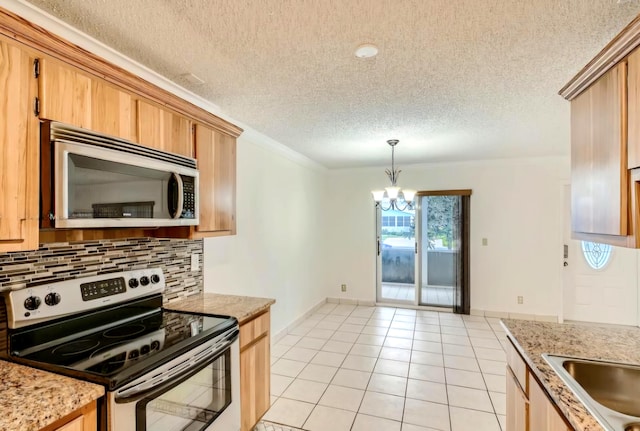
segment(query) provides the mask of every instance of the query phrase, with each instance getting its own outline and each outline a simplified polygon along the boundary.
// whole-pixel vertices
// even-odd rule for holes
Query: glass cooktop
[[[165,362],[195,346],[224,332],[237,325],[237,320],[231,317],[203,315],[170,311],[157,307],[161,303],[161,299],[143,300],[112,309],[89,314],[30,329],[13,331],[9,338],[10,356],[21,362],[112,386],[134,377],[159,364]]]

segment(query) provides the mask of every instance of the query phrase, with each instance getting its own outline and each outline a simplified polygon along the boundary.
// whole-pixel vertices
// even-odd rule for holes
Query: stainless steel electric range
[[[235,431],[240,429],[238,324],[236,318],[170,311],[162,309],[162,293],[165,287],[165,280],[161,268],[152,268],[63,281],[5,293],[9,328],[9,357],[16,362],[104,385],[107,394],[99,404],[99,429],[106,431],[200,431]]]

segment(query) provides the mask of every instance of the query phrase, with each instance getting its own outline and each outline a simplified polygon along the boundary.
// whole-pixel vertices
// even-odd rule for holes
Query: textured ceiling
[[[398,164],[498,158],[569,155],[569,108],[556,92],[640,11],[640,0],[625,1],[611,0],[146,0],[29,0],[33,4],[218,105],[226,114],[329,168],[389,164],[390,154],[386,139],[401,139],[395,153]],[[358,59],[352,54],[360,43],[375,43],[381,51],[375,59]],[[203,79],[205,84],[191,85],[181,76],[190,72]]]

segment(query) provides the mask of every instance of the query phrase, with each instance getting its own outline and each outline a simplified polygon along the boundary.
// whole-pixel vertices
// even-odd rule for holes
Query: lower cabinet
[[[44,428],[39,431],[97,431],[97,404],[95,400],[85,406],[60,419],[51,425]]]
[[[511,370],[512,369],[508,369],[506,379],[506,397],[507,419],[506,427],[507,431],[527,431],[527,422],[529,403],[526,394],[519,384],[517,379]]]
[[[270,407],[270,312],[268,311],[240,326],[240,377],[241,407],[241,431],[250,431]]]
[[[518,352],[512,344],[508,342],[507,353],[506,398],[507,415],[506,420],[506,431],[573,431],[573,429],[558,412],[544,390],[537,381]]]
[[[537,383],[531,385],[529,396],[530,401],[529,416],[530,430],[567,431],[573,430],[565,424],[564,419],[560,416],[542,388]]]

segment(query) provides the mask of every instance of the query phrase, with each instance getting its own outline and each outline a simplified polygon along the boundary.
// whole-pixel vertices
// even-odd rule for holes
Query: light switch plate
[[[199,262],[199,254],[195,253],[191,254],[191,271],[198,271],[200,267]]]

